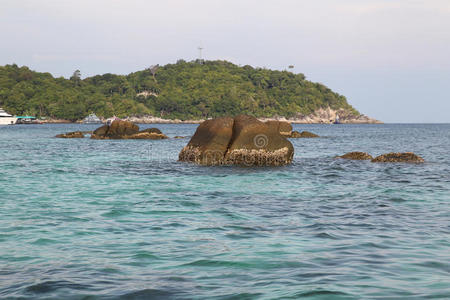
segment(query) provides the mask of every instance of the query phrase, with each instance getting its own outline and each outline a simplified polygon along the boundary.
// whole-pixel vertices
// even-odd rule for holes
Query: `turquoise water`
[[[85,139],[55,139],[54,134],[75,130],[93,130],[97,125],[20,125],[0,128],[1,171],[0,176],[0,298],[79,299],[83,298],[166,299],[410,299],[450,298],[450,125],[296,125],[294,129],[311,131],[325,137],[318,139],[294,139],[295,155],[292,166],[273,168],[206,167],[177,162],[178,152],[190,139],[105,141]],[[426,164],[375,164],[368,162],[336,160],[332,158],[350,151],[366,151],[374,155],[395,151],[414,151],[426,160]],[[192,135],[197,125],[157,125],[167,136]]]

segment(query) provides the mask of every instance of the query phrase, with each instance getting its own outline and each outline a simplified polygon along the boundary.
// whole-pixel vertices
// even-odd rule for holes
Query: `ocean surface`
[[[190,139],[145,140],[54,139],[55,134],[78,130],[94,130],[98,125],[21,125],[0,127],[0,298],[67,299],[427,299],[450,299],[450,125],[403,124],[367,125],[295,125],[293,129],[313,131],[323,137],[316,139],[292,139],[295,149],[294,163],[290,166],[265,168],[205,167],[177,161],[178,153]],[[333,158],[350,151],[364,151],[374,155],[390,152],[412,151],[426,159],[425,164],[376,164],[366,161],[347,161]],[[141,125],[141,128],[158,127],[169,136],[191,136],[198,125]]]

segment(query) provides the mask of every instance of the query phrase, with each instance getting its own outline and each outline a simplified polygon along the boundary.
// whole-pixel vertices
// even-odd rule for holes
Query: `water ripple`
[[[15,126],[0,128],[0,150],[4,167],[0,176],[0,298],[70,299],[401,299],[448,298],[450,264],[450,125],[295,125],[295,130],[308,130],[328,138],[311,140],[292,139],[296,150],[293,165],[276,168],[204,167],[177,162],[178,153],[188,140],[142,141],[98,141],[86,139],[73,141],[53,138],[57,133],[78,130],[93,130],[93,125],[70,124],[66,125]],[[426,164],[376,164],[366,161],[337,160],[333,157],[352,151],[364,151],[376,155],[392,151],[413,151],[426,159]],[[192,136],[197,125],[157,125],[168,135]]]

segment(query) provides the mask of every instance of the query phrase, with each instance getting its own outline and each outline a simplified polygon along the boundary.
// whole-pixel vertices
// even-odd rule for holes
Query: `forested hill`
[[[261,117],[281,116],[292,117],[299,114],[308,114],[321,107],[342,108],[352,111],[356,115],[360,114],[348,104],[345,97],[338,94],[321,84],[307,81],[303,74],[295,74],[291,72],[270,70],[263,68],[254,68],[248,65],[241,67],[225,61],[197,61],[187,62],[180,59],[177,63],[151,68],[126,75],[107,74],[81,79],[80,72],[76,71],[70,79],[55,78],[49,73],[41,73],[33,71],[28,68],[15,65],[0,66],[0,105],[10,113],[18,115],[31,115],[72,120],[80,119],[93,112],[99,116],[108,117],[115,115],[121,117],[125,116],[149,114],[163,118],[196,119],[243,113]]]

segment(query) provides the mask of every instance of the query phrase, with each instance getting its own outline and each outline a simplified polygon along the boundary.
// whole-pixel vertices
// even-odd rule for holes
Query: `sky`
[[[199,57],[198,47],[202,47],[202,58],[209,60],[227,60],[236,64],[282,70],[294,64],[293,72],[305,74],[308,80],[325,84],[333,90],[347,97],[349,103],[362,113],[388,123],[450,123],[450,0],[189,0],[128,0],[124,1],[114,0],[0,0],[0,65],[11,64],[25,65],[34,70],[68,78],[78,68],[84,77],[105,73],[126,74],[143,69],[155,64],[175,63],[178,59],[192,60]]]

